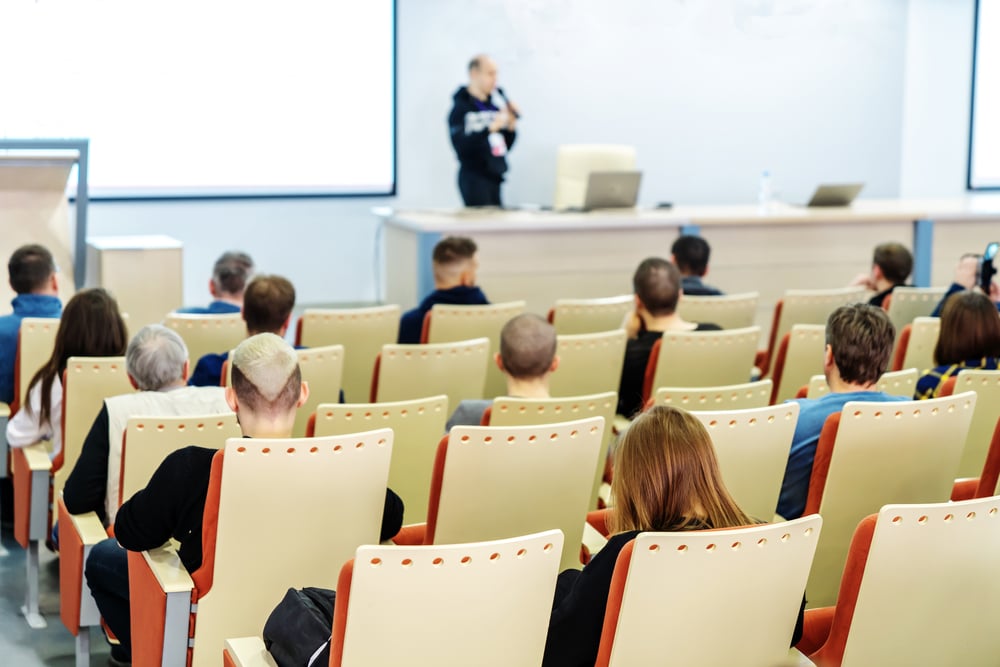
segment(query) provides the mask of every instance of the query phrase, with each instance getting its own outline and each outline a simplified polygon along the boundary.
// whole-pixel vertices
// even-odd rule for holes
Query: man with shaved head
[[[520,398],[549,398],[549,376],[558,368],[557,339],[554,327],[541,317],[533,314],[521,314],[506,322],[501,332],[500,351],[496,354],[495,362],[506,378],[508,396]],[[492,405],[491,400],[462,400],[447,424],[447,430],[456,425],[479,425],[486,408]]]
[[[202,522],[213,458],[218,450],[190,445],[169,455],[153,475],[146,488],[138,492],[119,509],[115,523],[115,537],[94,545],[86,564],[86,578],[102,616],[121,644],[112,647],[111,665],[129,664],[131,657],[127,550],[142,551],[160,546],[172,537],[180,542],[178,554],[188,572],[194,572],[202,562]],[[288,343],[275,334],[263,333],[244,340],[232,354],[232,383],[224,392],[230,409],[236,412],[244,438],[289,438],[291,434],[297,409],[308,399],[308,384],[302,381],[296,353]],[[380,539],[384,541],[395,535],[403,523],[403,502],[395,493],[387,489]]]
[[[481,54],[472,58],[468,65],[469,83],[457,90],[453,97],[453,105],[448,121],[452,143],[460,163],[458,182],[461,195],[466,206],[501,206],[500,187],[507,169],[506,154],[515,141],[519,110],[505,98],[501,89],[497,87],[497,65],[488,55]]]

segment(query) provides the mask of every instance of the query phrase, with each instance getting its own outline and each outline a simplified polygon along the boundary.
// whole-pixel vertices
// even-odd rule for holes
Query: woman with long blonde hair
[[[626,544],[643,531],[678,531],[735,527],[758,523],[741,510],[724,485],[711,439],[703,424],[687,411],[668,406],[657,406],[639,416],[627,430],[616,451],[613,484],[614,507],[608,520],[612,535],[608,542],[583,570],[567,570],[559,575],[548,634],[543,665],[593,665],[596,660],[610,585],[617,557]]]

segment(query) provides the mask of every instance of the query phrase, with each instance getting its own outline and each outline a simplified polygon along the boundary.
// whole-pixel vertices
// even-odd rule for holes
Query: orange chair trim
[[[773,405],[777,398],[781,382],[789,344],[790,342],[790,331],[782,337],[774,362],[774,366],[772,374],[773,381],[772,392],[770,399],[769,404]]]
[[[481,426],[489,426],[491,421],[492,411],[492,406],[488,406],[484,411],[480,423]]]
[[[443,475],[447,453],[449,437],[446,433],[440,441],[436,452],[429,495],[428,510],[426,525],[425,544],[434,544],[434,540],[443,479]]]
[[[202,562],[199,568],[191,574],[194,585],[193,597],[199,599],[210,591],[213,583],[215,554],[217,540],[219,504],[220,503],[224,450],[219,450],[213,457],[208,489],[203,516],[202,537]]]
[[[938,397],[952,396],[954,394],[957,378],[958,377],[953,375],[945,380],[940,387],[938,393]]]
[[[893,356],[891,370],[896,371],[902,370],[908,345],[912,330],[912,324],[906,324],[901,329],[895,353]]]
[[[837,412],[827,418],[822,429],[817,445],[810,477],[808,494],[803,516],[818,513],[823,494],[841,418],[842,413]]]
[[[375,358],[372,377],[370,391],[370,402],[373,403],[377,402],[377,394],[379,381],[381,357],[381,353],[378,353]]]
[[[315,437],[315,432],[317,415],[316,411],[310,414],[310,415],[307,421],[305,433],[305,437]]]
[[[1000,475],[1000,419],[998,419],[993,434],[977,489],[974,497],[979,498],[984,498],[994,495]]]
[[[767,377],[773,355],[774,357],[778,326],[783,308],[783,299],[779,299],[776,303],[769,334],[768,346],[764,354],[756,360],[762,363],[760,367],[761,373],[761,378]]]
[[[797,392],[795,398],[798,399],[802,399],[807,398],[808,394],[808,385],[802,385]]]
[[[615,636],[627,578],[634,547],[634,540],[630,540],[623,548],[617,558],[609,591],[597,659],[594,667],[605,667],[609,664]]]
[[[142,553],[129,551],[127,555],[130,597],[135,602],[142,600],[142,604],[132,603],[131,608],[132,660],[135,665],[150,665],[159,664],[162,658],[166,615],[166,595],[161,589],[155,576],[150,569]]]
[[[295,335],[294,340],[294,347],[300,347],[301,345],[303,324],[303,319],[301,316],[296,323]]]
[[[610,537],[610,532],[608,524],[612,509],[603,509],[593,510],[587,513],[586,522],[605,537]]]
[[[80,610],[82,593],[83,559],[84,546],[79,534],[75,530],[71,530],[72,520],[61,497],[57,504],[60,529],[59,534],[60,549],[59,557],[60,593],[60,616],[65,627],[75,636],[80,633]]]
[[[555,311],[554,307],[551,307],[548,311],[547,316],[547,320],[549,324],[553,324],[554,326]]]
[[[349,609],[349,601],[353,575],[354,559],[350,559],[342,566],[338,579],[332,630],[330,652],[330,667],[341,667],[343,659],[343,648],[346,625]]]
[[[421,344],[427,344],[429,339],[429,334],[431,323],[431,312],[430,310],[426,312],[422,322],[420,341]]]
[[[656,369],[662,345],[662,337],[655,341],[650,353],[647,363],[644,376],[642,395],[642,402],[644,406],[653,396],[654,389],[653,385],[655,378]]]
[[[27,549],[29,545],[30,511],[30,503],[32,492],[32,475],[25,456],[23,450],[19,448],[15,448],[10,451],[12,467],[14,494],[14,535],[17,542],[22,548]]]

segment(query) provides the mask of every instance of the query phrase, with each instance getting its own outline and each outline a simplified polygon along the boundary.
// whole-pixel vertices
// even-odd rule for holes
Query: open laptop
[[[641,176],[641,171],[595,171],[589,173],[585,194],[583,210],[588,211],[598,209],[631,208],[636,206]]]
[[[820,184],[815,191],[807,206],[814,207],[847,206],[850,205],[864,187],[864,183],[848,183],[846,184]]]

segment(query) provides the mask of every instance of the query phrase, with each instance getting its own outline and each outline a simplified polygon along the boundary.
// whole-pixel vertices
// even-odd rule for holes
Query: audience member
[[[139,330],[129,343],[126,352],[126,370],[130,381],[138,392],[107,398],[84,441],[80,455],[64,486],[63,497],[67,510],[74,515],[94,511],[108,525],[113,524],[118,504],[122,437],[129,418],[139,416],[167,416],[220,414],[230,412],[222,387],[201,388],[185,386],[185,380],[188,369],[187,348],[177,333],[161,325],[149,325]]]
[[[121,506],[115,522],[115,537],[94,545],[85,567],[86,579],[103,618],[121,644],[112,647],[112,658],[120,664],[129,662],[131,655],[130,613],[127,550],[141,551],[158,547],[171,538],[180,541],[179,558],[189,573],[195,572],[202,564],[202,524],[212,462],[218,450],[195,446],[190,446],[170,454],[154,473],[147,486]],[[265,333],[250,337],[239,345],[233,353],[232,385],[225,389],[225,399],[231,409],[237,413],[244,438],[290,438],[297,409],[308,399],[308,385],[302,381],[297,357],[291,346],[277,335]],[[388,540],[399,531],[403,520],[403,502],[395,493],[387,489],[380,540]]]
[[[673,262],[680,272],[682,279],[681,285],[684,295],[701,296],[720,296],[724,293],[716,288],[703,283],[703,279],[707,274],[710,255],[710,246],[702,237],[694,235],[680,235],[673,244],[671,250]]]
[[[272,333],[283,337],[288,328],[295,303],[295,290],[291,282],[281,276],[271,275],[259,275],[252,280],[245,290],[242,312],[242,316],[246,324],[248,337],[263,333]],[[228,359],[229,351],[218,353],[210,353],[203,356],[197,361],[196,366],[188,381],[189,386],[221,386],[224,362]]]
[[[877,390],[876,384],[888,366],[893,347],[895,331],[885,311],[869,304],[855,304],[840,307],[831,314],[826,325],[826,345],[823,358],[824,373],[831,392],[818,399],[798,399],[800,410],[777,507],[778,514],[788,520],[799,518],[805,509],[813,463],[820,434],[827,417],[842,410],[848,401],[900,401],[906,398],[889,395]]]
[[[913,268],[913,259],[909,250],[899,243],[887,242],[875,247],[871,271],[867,274],[862,274],[855,278],[851,285],[862,286],[877,293],[868,301],[871,305],[882,307],[886,298],[897,286],[904,285]]]
[[[966,290],[980,290],[979,279],[979,274],[981,255],[968,253],[961,257],[955,272],[954,280],[931,314],[935,317],[940,317],[945,304],[953,295]],[[990,284],[989,298],[995,304],[997,309],[1000,310],[1000,287],[995,281]]]
[[[58,294],[57,267],[51,254],[45,247],[38,245],[26,245],[19,248],[13,253],[8,262],[9,284],[17,295],[12,301],[13,313],[0,317],[0,402],[10,404],[15,399],[14,376],[14,366],[21,320],[26,317],[37,317],[56,318],[60,316],[62,307]]]
[[[495,362],[506,378],[507,396],[521,398],[549,398],[549,376],[558,368],[558,359],[556,355],[557,339],[555,329],[544,319],[534,314],[521,314],[508,321],[501,331],[500,350],[495,357]],[[486,409],[492,405],[492,400],[462,400],[446,425],[448,432],[454,425],[479,425]]]
[[[956,375],[963,369],[997,369],[1000,356],[1000,317],[994,304],[981,292],[971,290],[957,293],[947,300],[941,313],[940,332],[934,352],[935,367],[925,371],[917,383],[915,397],[921,399],[938,397],[945,380]]]
[[[114,298],[102,288],[81,290],[67,303],[57,331],[52,354],[28,384],[27,401],[7,424],[6,437],[10,447],[23,447],[45,440],[51,441],[53,459],[62,451],[62,408],[63,390],[61,379],[70,357],[89,357],[120,356],[126,353],[127,337],[126,328]]]
[[[419,344],[425,316],[435,304],[458,305],[483,305],[489,303],[486,296],[476,284],[476,273],[478,268],[477,245],[471,238],[449,236],[438,242],[433,251],[432,259],[435,287],[435,291],[425,297],[419,306],[404,313],[401,319],[398,340],[399,344]]]
[[[671,406],[657,406],[638,417],[624,434],[615,454],[615,472],[612,487],[615,504],[608,518],[612,535],[607,543],[582,570],[566,570],[558,576],[543,663],[547,667],[559,665],[593,665],[597,656],[612,577],[619,554],[626,544],[644,531],[681,531],[740,527],[759,522],[741,510],[729,493],[721,477],[712,441],[703,424],[689,413]],[[801,635],[802,611],[791,642],[796,644]]]
[[[623,326],[628,336],[625,357],[620,383],[617,413],[630,418],[642,408],[644,376],[651,351],[656,341],[667,331],[699,331],[720,330],[719,325],[708,323],[696,323],[684,321],[676,311],[682,293],[680,272],[673,264],[663,259],[653,257],[641,262],[634,275],[635,309],[626,315]]]
[[[252,275],[254,268],[253,260],[248,254],[240,251],[227,251],[220,256],[214,264],[212,277],[209,282],[209,291],[214,300],[206,307],[190,307],[178,309],[176,312],[184,314],[229,314],[241,312],[245,288]]]

